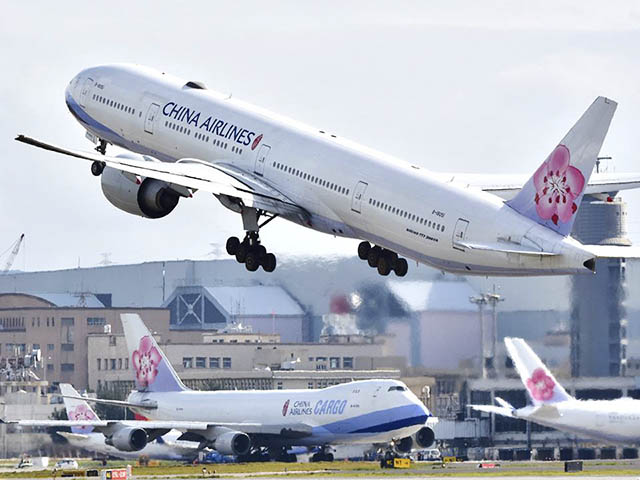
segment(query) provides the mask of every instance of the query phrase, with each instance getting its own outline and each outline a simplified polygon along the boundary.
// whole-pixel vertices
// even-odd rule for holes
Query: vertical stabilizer
[[[180,391],[186,389],[168,360],[145,325],[137,314],[120,314],[131,363],[136,388],[141,391],[158,392]]]
[[[87,401],[66,397],[80,397],[79,393],[69,384],[63,383],[59,385],[60,391],[63,396],[63,400],[67,415],[69,420],[99,420],[96,414]],[[87,434],[93,431],[93,427],[87,426],[83,427],[71,427],[72,434],[73,433]]]
[[[507,350],[535,406],[571,400],[572,398],[557,381],[540,359],[523,339],[519,338],[507,338],[504,339]]]
[[[511,207],[519,213],[565,236],[569,235],[584,193],[617,105],[617,103],[604,97],[598,97],[556,147],[514,198],[506,202]]]

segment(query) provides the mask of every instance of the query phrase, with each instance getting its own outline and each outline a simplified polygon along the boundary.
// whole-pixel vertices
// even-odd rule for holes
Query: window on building
[[[348,369],[352,369],[353,367],[353,357],[343,357],[343,368]]]
[[[193,357],[183,357],[183,366],[185,369],[188,368],[193,368]]]
[[[53,371],[54,369],[54,365],[52,364],[47,364],[47,371]]]
[[[101,326],[106,325],[106,319],[103,317],[88,317],[87,320],[87,326]]]
[[[282,390],[283,388],[283,383],[282,381],[278,381],[277,384],[277,388],[278,390]]]
[[[216,368],[216,369],[220,368],[220,358],[216,357],[209,357],[209,368]]]
[[[122,358],[119,358],[118,361],[118,369],[121,370],[122,370],[123,362],[122,363]]]
[[[232,366],[232,361],[230,357],[223,357],[223,368],[228,369],[230,369]]]
[[[104,370],[108,370],[108,359],[104,358],[106,359],[103,359],[103,368]]]
[[[61,351],[65,351],[70,352],[74,351],[74,344],[72,343],[65,343],[61,344]]]
[[[311,381],[309,382],[308,383],[308,389],[313,389],[314,387],[314,385],[312,381]]]
[[[101,370],[101,359],[97,359],[97,370]]]
[[[330,357],[330,368],[333,369],[339,369],[340,367],[340,358],[338,357]]]
[[[110,336],[109,339],[109,346],[116,346],[117,343],[116,336]]]
[[[74,326],[74,318],[72,317],[63,317],[61,318],[62,326]]]
[[[196,368],[206,368],[206,357],[196,357],[196,362],[195,364]]]
[[[73,363],[62,363],[61,366],[61,371],[64,372],[70,372],[74,371],[75,368]]]
[[[116,360],[115,358],[111,358],[110,361],[110,368],[111,370],[115,370],[116,368]]]
[[[129,359],[127,358],[125,358],[125,363],[124,367],[126,371],[127,370],[129,369]]]
[[[32,345],[32,349],[35,350],[40,350],[40,344],[36,343],[35,343]]]

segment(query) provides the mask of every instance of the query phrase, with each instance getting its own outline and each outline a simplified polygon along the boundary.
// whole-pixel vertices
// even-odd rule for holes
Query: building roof
[[[300,306],[283,288],[276,286],[237,286],[233,287],[204,287],[207,291],[229,315],[249,316],[268,315],[274,314],[280,316],[287,315],[303,315],[304,313]]]
[[[105,308],[105,306],[95,295],[87,293],[34,293],[33,295],[51,303],[57,307],[70,307],[93,308]]]
[[[477,311],[477,307],[469,301],[469,297],[478,294],[466,281],[417,281],[409,282],[389,281],[387,285],[390,291],[402,302],[406,305],[408,309],[415,312],[428,311]]]

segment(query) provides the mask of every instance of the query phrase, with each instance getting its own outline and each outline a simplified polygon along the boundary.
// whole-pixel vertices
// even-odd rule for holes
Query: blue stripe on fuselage
[[[385,432],[416,425],[422,425],[426,423],[428,417],[428,413],[422,406],[415,404],[408,405],[381,410],[341,420],[320,426],[314,428],[315,433],[327,432],[333,434],[377,433]]]

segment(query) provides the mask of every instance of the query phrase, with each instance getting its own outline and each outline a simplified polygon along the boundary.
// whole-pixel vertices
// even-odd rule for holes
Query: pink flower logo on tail
[[[543,369],[539,368],[533,371],[533,373],[530,379],[527,380],[527,387],[533,399],[540,401],[546,401],[552,398],[555,385],[554,380],[545,373]]]
[[[153,342],[149,336],[145,336],[141,338],[138,350],[135,350],[132,355],[132,362],[135,372],[137,381],[141,387],[147,387],[153,383],[158,373],[158,366],[161,362],[162,358],[158,350],[153,346]]]
[[[585,179],[580,170],[570,165],[570,153],[567,147],[560,144],[534,174],[533,180],[536,191],[535,200],[537,213],[541,219],[551,219],[556,226],[559,221],[566,224],[578,209],[575,201],[583,191],[585,184]]]
[[[85,404],[80,404],[75,407],[69,410],[67,413],[69,420],[92,420],[97,419],[95,415]]]

